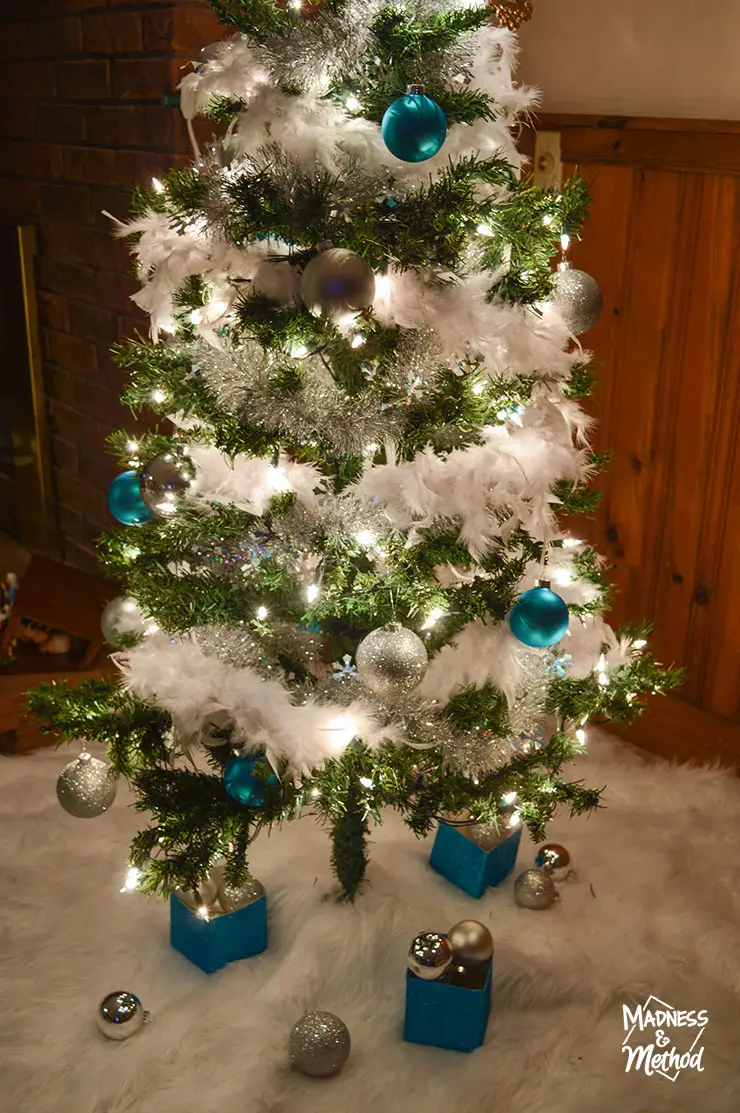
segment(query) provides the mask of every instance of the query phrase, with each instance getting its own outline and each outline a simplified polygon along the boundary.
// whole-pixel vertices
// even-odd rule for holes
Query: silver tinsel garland
[[[547,693],[551,677],[548,671],[553,654],[551,649],[529,649],[519,654],[523,667],[523,675],[509,709],[509,730],[508,741],[513,749],[528,752],[541,746],[544,740],[543,728]]]

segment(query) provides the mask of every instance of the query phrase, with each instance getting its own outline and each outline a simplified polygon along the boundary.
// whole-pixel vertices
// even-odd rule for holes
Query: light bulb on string
[[[263,621],[267,618],[268,614],[268,609],[265,605],[260,605],[256,611],[256,615],[259,621]]]
[[[320,589],[317,584],[310,584],[306,589],[306,598],[309,604],[315,601],[319,595]]]
[[[136,891],[141,876],[141,872],[137,867],[130,866],[127,871],[120,892],[124,893]]]
[[[158,194],[164,193],[164,185],[161,180],[156,177],[152,177],[151,182],[152,187],[154,191]]]
[[[152,401],[156,404],[160,404],[164,402],[166,398],[165,392],[160,388],[156,388],[151,392],[151,397]]]
[[[513,804],[517,798],[517,791],[511,791],[503,795],[502,800],[504,804],[509,805]]]

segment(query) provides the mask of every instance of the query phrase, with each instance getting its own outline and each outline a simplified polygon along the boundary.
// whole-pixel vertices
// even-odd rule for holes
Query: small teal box
[[[461,832],[459,828],[440,821],[431,854],[430,863],[434,869],[472,897],[480,898],[488,887],[500,884],[514,869],[522,832],[521,827],[490,850],[485,850]]]
[[[235,911],[205,920],[190,909],[173,893],[170,897],[170,941],[172,946],[207,974],[213,973],[230,962],[256,955],[267,948],[267,907],[265,895]]]
[[[491,1008],[492,959],[488,959],[480,988],[471,988],[441,980],[429,981],[418,978],[409,970],[406,975],[406,1003],[404,1029],[404,1041],[464,1052],[471,1052],[483,1044]]]

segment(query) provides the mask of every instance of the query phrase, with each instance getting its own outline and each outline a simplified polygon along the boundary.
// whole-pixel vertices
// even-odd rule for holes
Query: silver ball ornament
[[[465,965],[469,964],[486,962],[493,956],[494,942],[491,933],[485,925],[472,919],[457,922],[449,931],[447,937],[452,948],[455,960]]]
[[[315,1077],[329,1077],[339,1072],[348,1058],[351,1047],[351,1040],[348,1028],[340,1018],[329,1012],[312,1012],[304,1015],[294,1026],[290,1034],[289,1047],[290,1057],[294,1066],[305,1074]]]
[[[562,264],[555,273],[555,285],[553,299],[570,331],[576,335],[580,335],[590,330],[597,322],[601,314],[603,306],[603,296],[597,281],[586,272],[573,268],[570,263]]]
[[[84,752],[64,767],[59,775],[56,788],[59,801],[64,810],[76,818],[92,818],[100,815],[108,809],[115,799],[117,787],[115,773],[108,762],[92,757],[88,752]]]
[[[520,874],[514,884],[514,896],[516,903],[525,908],[536,910],[541,910],[550,907],[557,898],[557,892],[552,878],[540,869],[528,869]]]
[[[274,260],[266,259],[259,265],[252,280],[254,292],[272,301],[282,305],[298,304],[300,300],[301,277],[297,268],[286,260]]]
[[[181,506],[185,496],[193,485],[196,475],[195,465],[186,452],[180,449],[172,449],[148,462],[142,470],[140,480],[141,495],[146,506],[159,518],[171,518]]]
[[[117,991],[107,995],[100,1004],[97,1017],[97,1025],[102,1034],[109,1039],[119,1041],[127,1039],[138,1031],[149,1018],[149,1013],[144,1009],[138,997],[127,991]]]
[[[535,866],[549,875],[556,883],[565,880],[571,868],[571,856],[567,849],[560,844],[548,843],[539,848],[535,861]]]
[[[444,974],[453,961],[453,949],[447,937],[437,932],[424,932],[417,935],[412,942],[408,953],[407,966],[418,977],[424,980],[437,980]]]
[[[356,653],[356,665],[360,681],[377,694],[390,695],[402,692],[409,692],[419,684],[425,675],[428,659],[426,648],[423,642],[416,634],[397,623],[390,623],[371,632],[359,643]]]
[[[108,602],[101,615],[101,630],[106,641],[112,645],[118,644],[123,634],[142,635],[147,627],[145,621],[136,599],[126,596],[118,596]]]
[[[336,320],[344,315],[357,313],[371,305],[375,294],[375,277],[373,271],[356,252],[341,248],[332,248],[315,255],[306,266],[301,277],[300,292],[303,301],[312,314]]]
[[[218,887],[218,897],[220,905],[225,913],[229,913],[245,907],[264,896],[264,888],[259,880],[250,876],[239,885],[231,885],[224,880]]]

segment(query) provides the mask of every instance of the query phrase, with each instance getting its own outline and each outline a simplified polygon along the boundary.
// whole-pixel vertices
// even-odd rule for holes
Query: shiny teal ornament
[[[444,112],[434,100],[425,95],[424,85],[409,85],[406,95],[395,100],[385,112],[381,125],[381,133],[385,145],[394,156],[405,162],[414,163],[424,161],[436,155],[445,141],[447,130],[447,120]]]
[[[278,784],[278,779],[272,771],[266,777],[255,772],[257,765],[266,765],[266,759],[264,753],[247,755],[235,755],[228,759],[224,768],[223,775],[224,784],[227,792],[233,799],[240,803],[253,806],[259,806],[265,801],[265,786]]]
[[[154,515],[142,498],[139,477],[136,471],[131,470],[119,474],[110,485],[107,495],[107,505],[112,515],[120,522],[125,525],[141,525],[153,519]]]
[[[548,584],[543,583],[538,586],[522,594],[509,613],[509,625],[515,637],[525,645],[535,648],[543,648],[551,646],[560,641],[567,631],[569,623],[569,613],[567,605],[562,598],[551,590]]]

